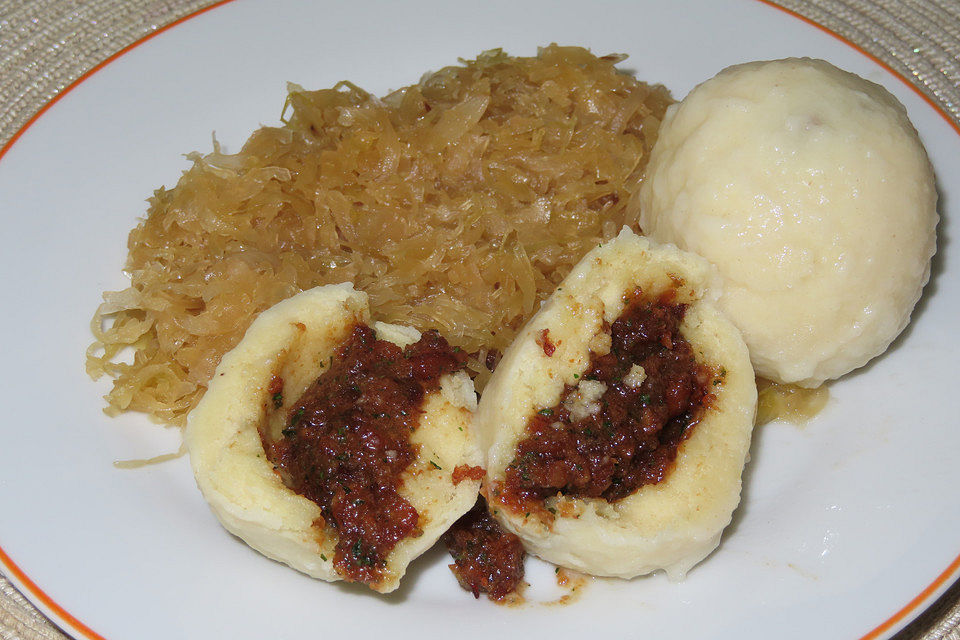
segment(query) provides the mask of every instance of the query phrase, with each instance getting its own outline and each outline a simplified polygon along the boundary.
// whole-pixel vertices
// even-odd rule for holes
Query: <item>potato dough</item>
[[[934,177],[924,149],[901,104],[883,88],[819,60],[789,59],[745,64],[726,69],[698,87],[668,111],[652,154],[639,202],[640,225],[649,237],[699,254],[717,266],[725,282],[719,306],[741,330],[759,376],[811,387],[854,370],[884,351],[906,325],[929,275],[937,221]]]
[[[629,578],[663,568],[675,580],[714,549],[739,500],[742,472],[748,452],[756,404],[754,376],[745,345],[735,327],[708,302],[713,290],[706,287],[715,277],[708,263],[671,246],[656,246],[624,229],[616,239],[588,253],[523,329],[503,357],[484,392],[477,415],[482,447],[488,452],[486,494],[494,515],[509,529],[521,537],[527,550],[553,563],[595,575]],[[681,329],[702,364],[726,370],[723,383],[715,388],[716,400],[679,449],[675,465],[663,482],[644,486],[622,500],[559,498],[566,503],[551,524],[509,510],[498,498],[496,483],[502,481],[532,414],[557,403],[566,384],[573,386],[589,366],[591,349],[610,337],[603,324],[615,322],[625,307],[624,296],[640,286],[645,295],[656,296],[675,286],[678,300],[689,304]],[[536,338],[546,328],[556,350],[548,357]]]
[[[189,415],[185,439],[198,485],[222,525],[259,552],[316,578],[331,581],[342,579],[333,566],[336,531],[329,525],[322,531],[312,524],[322,514],[318,505],[286,488],[265,455],[258,428],[264,425],[272,398],[267,388],[274,374],[284,379],[284,406],[274,414],[283,415],[315,379],[338,346],[346,340],[355,323],[370,323],[366,295],[345,284],[313,288],[278,304],[261,314],[251,325],[240,344],[224,356],[201,403]],[[477,401],[471,380],[463,372],[442,377],[440,390],[427,396],[421,421],[410,442],[421,445],[417,458],[405,472],[400,494],[418,510],[423,535],[400,541],[388,557],[383,581],[370,587],[383,593],[396,589],[408,563],[428,549],[455,520],[475,504],[480,482],[467,479],[455,485],[450,477],[457,464],[480,465],[482,456],[474,441],[473,412]],[[413,328],[375,323],[376,336],[402,346],[417,341],[421,335]]]

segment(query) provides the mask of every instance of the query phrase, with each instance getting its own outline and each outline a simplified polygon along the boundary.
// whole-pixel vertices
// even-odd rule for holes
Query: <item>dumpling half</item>
[[[318,579],[358,581],[381,593],[396,589],[408,563],[432,546],[450,525],[473,506],[479,489],[478,472],[464,472],[482,464],[472,421],[477,399],[471,381],[458,365],[460,355],[438,336],[405,327],[376,323],[371,328],[367,296],[345,284],[313,288],[276,305],[256,318],[237,347],[224,356],[201,403],[189,415],[185,439],[199,488],[224,527],[261,553]]]
[[[490,508],[498,520],[522,539],[527,550],[553,563],[595,575],[628,578],[661,569],[676,579],[714,550],[739,501],[742,471],[748,454],[756,404],[755,381],[747,351],[739,332],[712,306],[714,270],[703,260],[669,245],[657,246],[625,229],[618,237],[586,254],[506,351],[483,394],[477,416],[482,446],[487,453],[487,476],[484,489]]]

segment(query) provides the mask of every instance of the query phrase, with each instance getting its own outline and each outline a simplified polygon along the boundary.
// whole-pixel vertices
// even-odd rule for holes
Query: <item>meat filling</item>
[[[478,598],[481,593],[487,593],[490,599],[500,600],[517,589],[523,580],[525,551],[520,540],[516,535],[504,530],[489,513],[484,499],[480,497],[474,507],[457,521],[443,536],[443,540],[455,563],[449,565],[462,587]]]
[[[369,326],[357,325],[346,342],[338,348],[328,367],[290,409],[281,438],[273,442],[264,441],[264,449],[288,487],[319,505],[324,519],[316,524],[323,528],[327,523],[335,529],[338,537],[333,563],[346,580],[374,584],[380,582],[388,555],[402,538],[420,535],[418,512],[400,493],[401,475],[418,455],[409,438],[419,421],[425,396],[439,387],[441,375],[461,369],[467,357],[435,332],[425,332],[419,341],[403,349],[390,342],[377,339]]]
[[[526,511],[558,493],[573,497],[601,498],[611,502],[627,497],[642,486],[660,482],[668,475],[682,441],[687,438],[714,397],[709,391],[722,380],[708,368],[698,363],[691,347],[679,330],[687,308],[685,304],[674,304],[670,295],[648,301],[636,290],[619,318],[611,325],[609,353],[591,353],[591,363],[577,385],[565,387],[558,404],[541,410],[529,420],[526,437],[518,443],[514,460],[507,466],[505,480],[499,488],[506,502]]]

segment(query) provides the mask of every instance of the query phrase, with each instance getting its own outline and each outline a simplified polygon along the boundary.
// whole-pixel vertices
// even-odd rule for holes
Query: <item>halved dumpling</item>
[[[249,328],[241,342],[223,358],[202,401],[189,415],[185,438],[198,486],[223,526],[259,552],[314,577],[329,581],[346,578],[367,583],[373,589],[384,593],[396,589],[409,563],[429,548],[452,523],[475,504],[480,482],[461,472],[453,482],[456,468],[480,466],[482,457],[474,439],[473,413],[477,401],[471,380],[461,371],[440,377],[439,388],[427,391],[409,437],[413,458],[400,475],[398,494],[416,510],[414,531],[402,537],[367,577],[345,576],[335,562],[339,532],[317,503],[287,487],[268,451],[299,418],[298,401],[340,354],[339,350],[359,327],[367,327],[370,317],[366,295],[345,284],[314,288],[287,299],[261,314]],[[376,323],[373,327],[377,339],[391,342],[402,348],[419,340],[422,334],[412,328]],[[398,455],[391,449],[384,456]]]
[[[488,453],[484,492],[494,516],[522,539],[528,551],[556,564],[595,575],[629,578],[663,568],[675,580],[714,550],[739,501],[742,472],[748,453],[756,405],[755,381],[747,351],[738,331],[712,306],[714,271],[704,260],[668,245],[656,246],[625,228],[617,238],[589,252],[562,282],[505,353],[482,396],[476,419],[483,449]]]

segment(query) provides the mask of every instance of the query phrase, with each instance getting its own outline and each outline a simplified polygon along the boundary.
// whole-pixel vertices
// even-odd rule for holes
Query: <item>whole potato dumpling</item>
[[[937,222],[935,181],[927,155],[901,104],[885,89],[818,59],[790,59],[733,66],[695,88],[683,101],[669,109],[652,153],[639,199],[639,222],[646,235],[699,254],[717,266],[725,282],[718,305],[743,333],[757,374],[777,381],[812,387],[857,368],[884,351],[905,326],[929,276]]]

